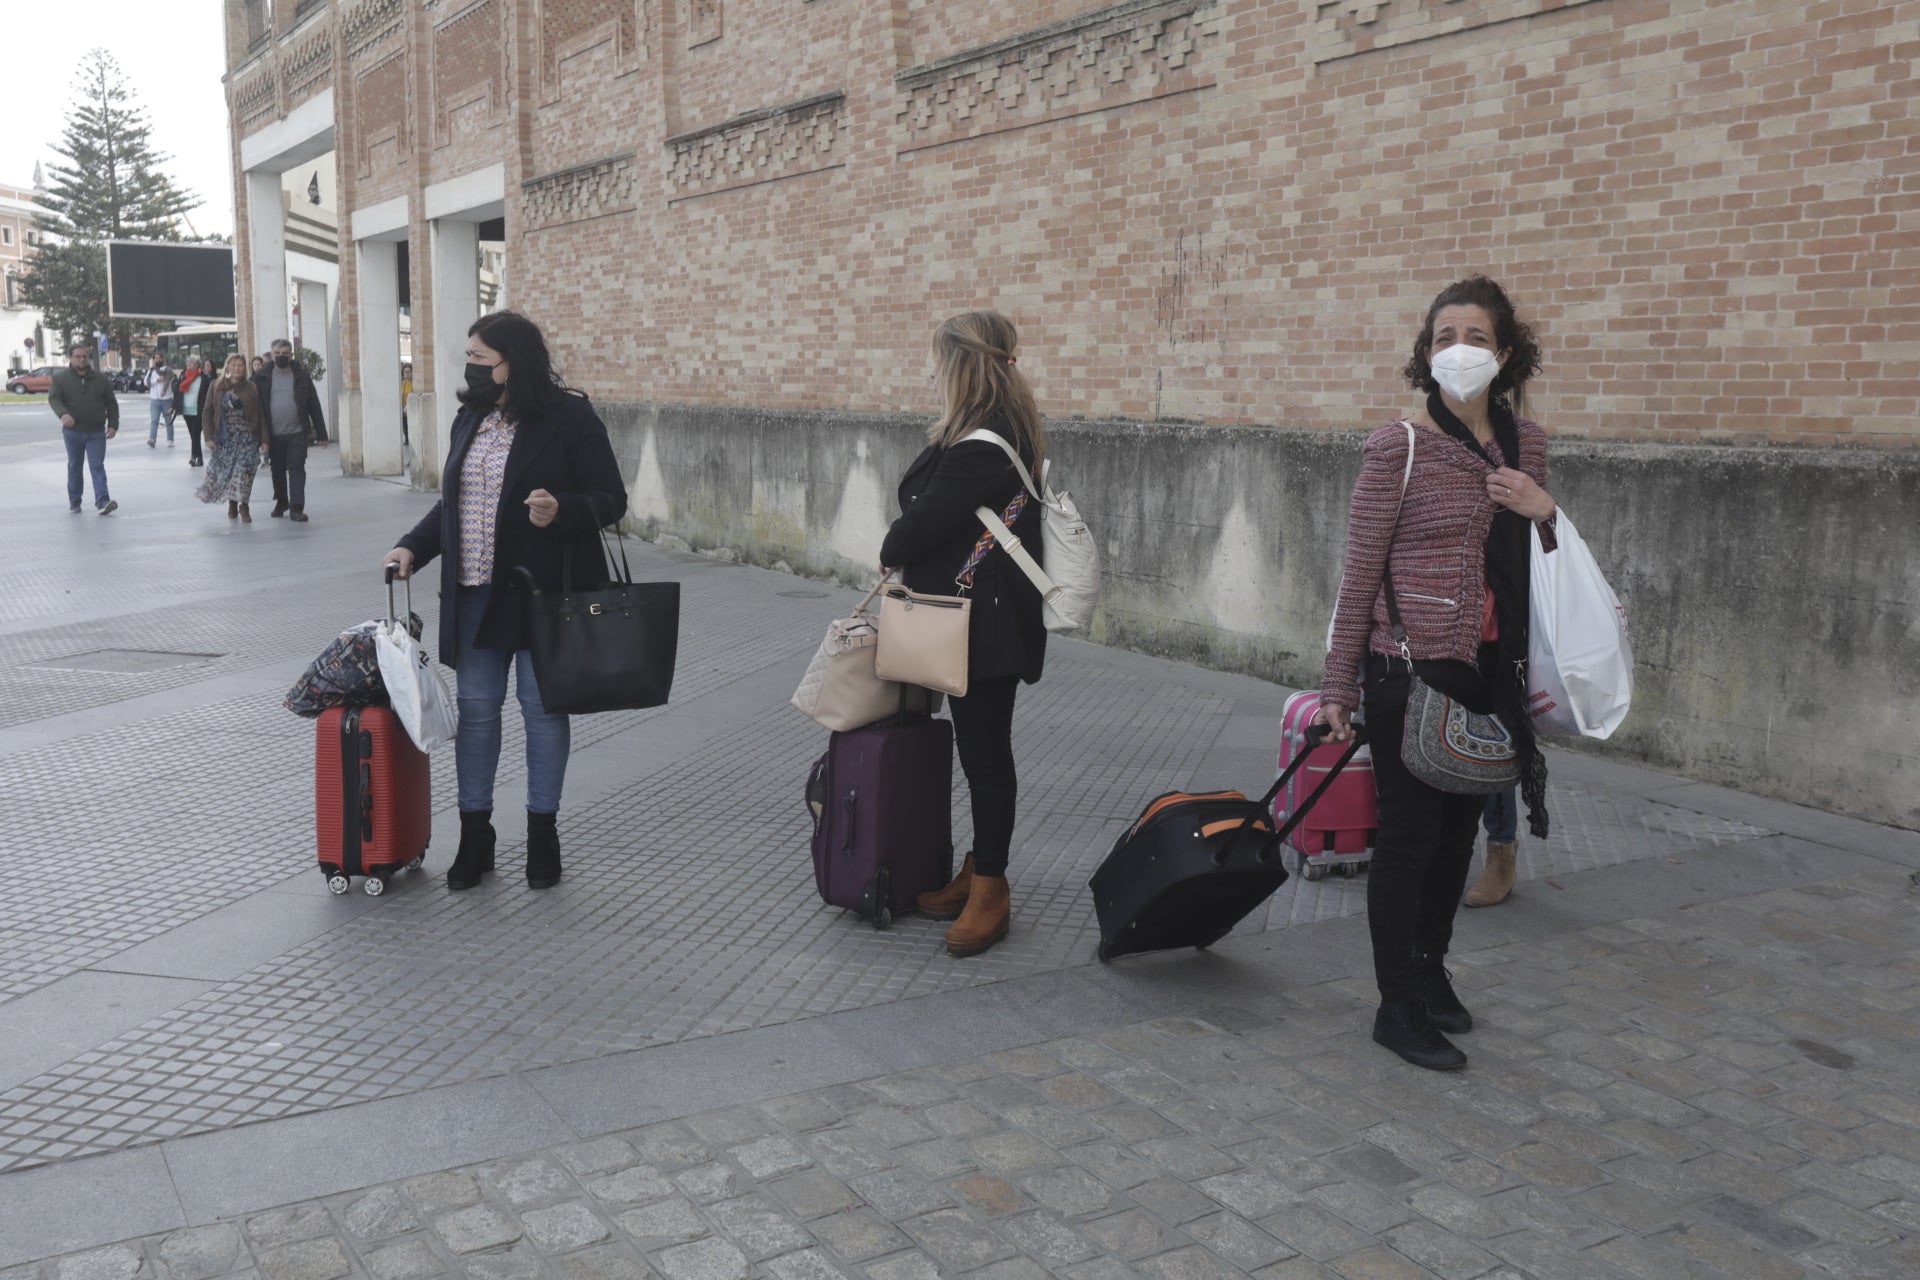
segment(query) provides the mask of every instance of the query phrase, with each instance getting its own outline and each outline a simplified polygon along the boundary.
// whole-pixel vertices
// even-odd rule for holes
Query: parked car
[[[30,370],[12,375],[7,379],[6,388],[11,394],[38,394],[48,392],[51,387],[52,377],[60,366],[42,366]]]
[[[109,372],[109,385],[115,392],[133,392],[146,390],[148,385],[148,372],[144,370],[126,370]]]

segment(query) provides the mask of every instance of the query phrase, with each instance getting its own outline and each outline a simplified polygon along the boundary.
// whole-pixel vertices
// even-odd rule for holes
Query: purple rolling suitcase
[[[953,864],[951,828],[952,732],[950,721],[912,715],[830,735],[828,751],[814,766],[807,783],[807,799],[814,823],[812,847],[817,886],[823,901],[869,918],[876,928],[887,929],[896,913],[911,911],[916,895],[942,887],[951,879]]]

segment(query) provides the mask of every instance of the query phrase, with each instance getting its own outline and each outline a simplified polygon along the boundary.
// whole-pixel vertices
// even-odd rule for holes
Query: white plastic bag
[[[1564,509],[1560,509],[1555,528],[1557,547],[1551,554],[1544,551],[1537,525],[1532,532],[1528,710],[1536,733],[1608,738],[1625,719],[1631,704],[1633,660],[1625,612]]]
[[[457,729],[457,711],[437,668],[419,642],[410,634],[404,622],[392,619],[379,623],[375,638],[381,676],[393,709],[409,736],[424,753],[453,740]]]

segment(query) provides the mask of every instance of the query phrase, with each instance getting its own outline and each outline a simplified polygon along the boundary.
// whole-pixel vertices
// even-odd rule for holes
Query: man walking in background
[[[149,372],[147,388],[150,410],[149,437],[148,442],[149,448],[155,448],[160,427],[164,418],[169,446],[174,444],[174,420],[172,410],[174,383],[173,375],[162,356],[155,355]]]
[[[104,463],[106,441],[117,434],[119,409],[117,400],[105,376],[91,369],[91,346],[74,343],[69,352],[69,367],[53,375],[48,403],[61,422],[68,460],[68,492],[71,513],[80,513],[83,490],[83,464],[90,466],[96,509],[103,516],[117,509],[117,502],[110,498]]]
[[[272,361],[255,375],[255,385],[268,416],[270,429],[269,461],[275,504],[270,514],[275,517],[286,516],[294,522],[308,522],[305,507],[306,458],[310,443],[325,446],[328,442],[321,406],[312,377],[294,360],[292,344],[284,338],[272,342]]]

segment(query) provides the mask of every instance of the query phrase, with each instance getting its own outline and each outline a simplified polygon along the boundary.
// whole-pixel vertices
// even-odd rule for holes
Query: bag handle
[[[389,598],[388,621],[398,621],[393,588],[393,584],[397,576],[398,564],[388,563],[384,566],[385,580]],[[411,599],[411,574],[404,580],[408,617],[412,616]]]
[[[1015,448],[1001,434],[985,429],[977,429],[955,443],[964,443],[974,441],[983,441],[995,444],[1005,452],[1015,468],[1028,494],[1044,505],[1046,500],[1036,487],[1026,466]],[[1043,470],[1043,480],[1050,467],[1050,459]]]
[[[1399,648],[1403,658],[1411,668],[1413,662],[1408,635],[1398,607],[1391,574],[1391,556],[1392,534],[1397,531],[1398,520],[1404,507],[1404,500],[1413,464],[1416,429],[1411,421],[1403,422],[1408,434],[1408,450],[1394,525],[1390,532],[1389,545],[1383,571],[1383,587],[1391,634]]]
[[[1061,589],[1024,548],[1023,542],[991,508],[983,505],[975,511],[1000,546],[1014,561],[1038,590],[1045,602],[1052,603],[1061,593]]]
[[[856,607],[854,611],[854,616],[864,616],[868,606],[879,593],[893,578],[895,571],[890,569],[885,572],[881,578]]]
[[[1305,746],[1259,799],[1250,802],[1250,812],[1234,835],[1215,857],[1216,864],[1224,863],[1240,838],[1268,812],[1274,800],[1303,766],[1314,750],[1323,745],[1331,729],[1328,725],[1313,724],[1304,733]],[[1283,843],[1309,812],[1367,741],[1365,724],[1351,725],[1353,740],[1341,757],[1309,796],[1270,839],[1276,846]]]

